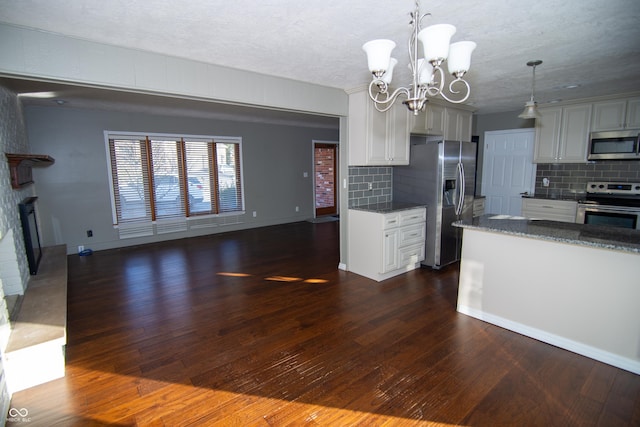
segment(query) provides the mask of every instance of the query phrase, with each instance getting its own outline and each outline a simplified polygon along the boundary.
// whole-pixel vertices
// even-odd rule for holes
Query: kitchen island
[[[469,221],[461,221],[454,224],[464,229],[463,238],[457,308],[459,312],[640,375],[640,231],[616,228],[513,217],[502,215],[484,215]]]

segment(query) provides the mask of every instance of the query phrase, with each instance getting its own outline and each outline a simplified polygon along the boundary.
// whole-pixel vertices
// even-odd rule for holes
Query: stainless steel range
[[[578,204],[578,208],[576,222],[584,224],[593,224],[611,226],[640,230],[640,183],[606,182],[587,182],[586,199]]]

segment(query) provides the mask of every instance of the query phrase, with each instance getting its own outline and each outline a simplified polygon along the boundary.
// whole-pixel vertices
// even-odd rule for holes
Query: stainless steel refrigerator
[[[393,201],[423,204],[427,206],[425,259],[421,264],[437,269],[460,259],[462,229],[450,225],[460,219],[471,219],[473,215],[473,202],[475,189],[476,143],[472,142],[444,141],[441,137],[411,135],[410,166],[394,166],[393,177]]]

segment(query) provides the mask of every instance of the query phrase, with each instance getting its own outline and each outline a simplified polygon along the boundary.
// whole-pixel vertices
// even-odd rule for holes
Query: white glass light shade
[[[535,101],[531,100],[531,101],[526,102],[524,111],[518,116],[519,118],[526,119],[539,119],[540,117]]]
[[[377,39],[365,43],[362,48],[366,52],[368,59],[368,65],[370,72],[375,73],[382,72],[386,72],[389,67],[391,52],[396,46],[395,42],[385,39]]]
[[[449,52],[449,57],[447,61],[448,71],[452,74],[463,72],[462,74],[466,73],[470,68],[471,54],[476,47],[476,43],[469,41],[461,41],[450,45]]]
[[[398,61],[394,58],[390,58],[389,64],[388,68],[384,74],[381,78],[381,80],[385,82],[386,84],[390,84],[393,76],[393,70]]]
[[[430,61],[447,59],[449,52],[449,46],[451,37],[455,34],[456,30],[455,26],[448,24],[438,24],[427,27],[418,33],[418,39],[422,42],[425,60],[426,59]]]
[[[423,58],[418,60],[418,83],[421,85],[425,85],[431,82],[433,73],[433,68],[432,64],[426,61]]]

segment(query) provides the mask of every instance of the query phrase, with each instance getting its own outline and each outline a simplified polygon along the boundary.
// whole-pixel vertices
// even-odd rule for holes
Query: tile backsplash
[[[583,164],[537,164],[535,195],[580,199],[586,193],[586,183],[590,181],[609,181],[632,182],[640,182],[640,161],[600,161]],[[543,187],[543,178],[549,178],[549,187]]]
[[[392,201],[392,174],[393,168],[381,166],[371,167],[361,167],[349,166],[348,207],[352,207]]]
[[[600,161],[583,164],[538,164],[537,168],[535,188],[535,194],[541,196],[581,199],[585,195],[587,181],[607,181],[640,182],[640,161]],[[350,166],[349,171],[348,206],[351,207],[392,201],[392,185],[393,167],[360,167]],[[549,178],[549,187],[543,187],[543,178]]]

